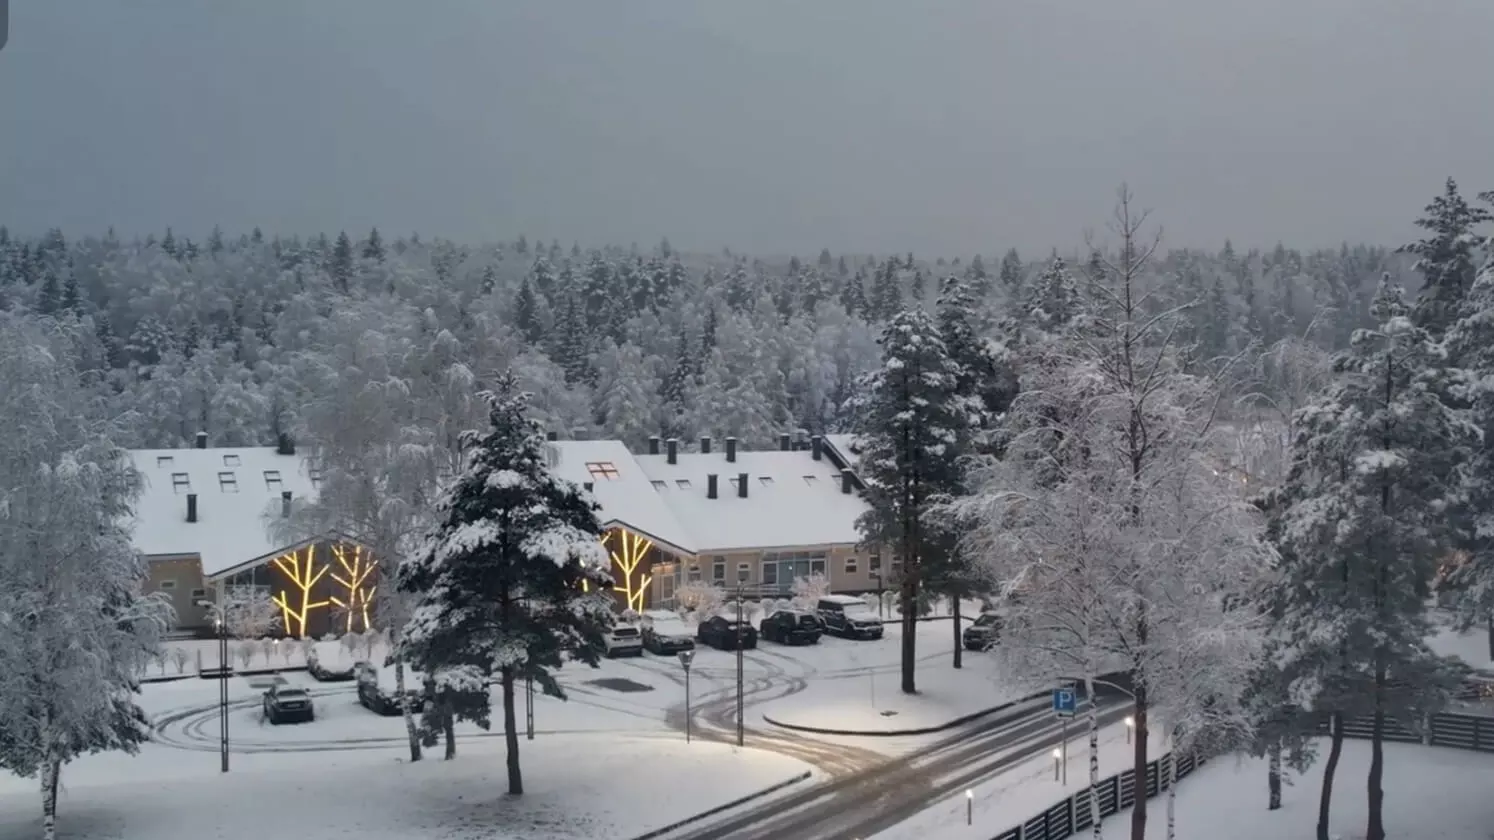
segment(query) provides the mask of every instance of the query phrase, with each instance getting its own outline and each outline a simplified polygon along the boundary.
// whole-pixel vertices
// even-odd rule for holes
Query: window
[[[717,557],[713,559],[713,581],[719,583],[724,582],[726,578],[726,566],[724,558]]]
[[[877,573],[881,571],[881,559],[879,554],[873,554],[869,556],[868,563],[869,572],[873,573]]]
[[[765,486],[769,486],[774,483],[774,479],[769,476],[760,476],[759,479],[760,483]]]
[[[827,563],[824,557],[810,559],[810,573],[824,575],[826,572]]]
[[[655,490],[662,490],[667,489],[667,482],[660,480],[652,480],[651,484]]]
[[[275,491],[281,490],[283,486],[281,475],[278,470],[264,470],[264,479],[268,490]]]
[[[746,582],[750,580],[750,564],[745,562],[738,563],[737,576],[738,582]]]
[[[890,568],[893,573],[897,573],[900,569],[901,565],[901,559],[895,556],[891,558],[890,564]]]
[[[313,468],[308,468],[308,476],[313,485],[318,485],[322,479],[322,471],[318,468],[311,467]]]
[[[207,591],[204,589],[193,589],[191,592],[191,597],[194,602],[206,599],[207,595]]]
[[[156,466],[159,468],[172,466],[174,462],[173,456],[166,455],[168,456],[156,456]]]
[[[853,556],[845,558],[844,569],[846,574],[858,574],[858,558]]]
[[[223,466],[228,467],[237,467],[241,465],[241,460],[239,454],[226,454],[222,456]]]
[[[238,487],[235,473],[231,472],[219,472],[218,477],[221,491],[225,493],[238,493]]]
[[[803,478],[806,484],[812,486],[817,483],[817,477],[812,475],[804,475]]]
[[[186,473],[172,473],[172,483],[174,491],[179,494],[185,492],[190,491],[191,487],[190,482],[190,476]]]
[[[778,568],[777,563],[771,562],[765,562],[762,567],[762,584],[777,586],[777,572]]]
[[[587,462],[586,467],[589,474],[594,478],[599,478],[609,480],[613,480],[620,477],[620,473],[612,462],[608,461],[602,462]]]
[[[176,580],[164,580],[159,583],[159,588],[163,591],[170,591],[176,589]]]
[[[688,489],[692,486],[690,480],[686,479],[676,479],[675,483],[678,489]]]
[[[688,565],[687,572],[687,579],[691,582],[700,582],[701,578],[701,571],[698,563],[692,562]]]

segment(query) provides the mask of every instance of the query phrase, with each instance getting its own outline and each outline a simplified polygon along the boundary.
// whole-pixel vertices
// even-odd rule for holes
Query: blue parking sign
[[[1074,716],[1077,705],[1077,693],[1072,687],[1054,689],[1052,700],[1053,711],[1060,716]]]

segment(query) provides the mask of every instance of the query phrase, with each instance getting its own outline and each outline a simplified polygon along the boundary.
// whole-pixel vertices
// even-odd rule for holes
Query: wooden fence
[[[1441,712],[1421,725],[1413,727],[1387,717],[1382,735],[1385,741],[1422,744],[1494,753],[1494,717]],[[1087,787],[1020,824],[996,835],[992,840],[1063,840],[1091,828],[1090,791]],[[1100,781],[1098,788],[1101,819],[1129,808],[1133,803],[1134,770],[1127,770]],[[1172,755],[1166,754],[1148,764],[1146,772],[1146,796],[1151,799],[1166,790]],[[1343,735],[1351,738],[1368,739],[1371,735],[1372,719],[1364,718],[1346,721]],[[1205,763],[1204,759],[1184,756],[1177,763],[1176,778],[1181,781]]]

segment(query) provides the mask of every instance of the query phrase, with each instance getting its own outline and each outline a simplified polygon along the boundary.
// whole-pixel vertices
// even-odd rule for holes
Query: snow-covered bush
[[[275,640],[267,636],[259,639],[259,648],[267,666],[272,664],[272,657],[277,646]]]
[[[158,649],[150,655],[151,661],[157,665],[161,674],[165,675],[168,658],[166,651],[162,649]]]
[[[872,592],[863,595],[863,601],[870,610],[874,612],[878,612],[881,604],[881,599],[878,593]]]
[[[362,635],[356,631],[352,631],[343,635],[339,640],[342,651],[348,656],[356,659],[358,650],[362,645]]]
[[[304,661],[309,664],[317,657],[315,653],[317,643],[314,639],[308,638],[303,638],[297,643],[300,649]]]
[[[795,607],[802,609],[813,609],[817,604],[819,599],[830,593],[830,582],[824,574],[814,573],[807,576],[795,578],[792,588],[793,594],[792,601]]]
[[[176,667],[177,673],[181,674],[185,673],[186,666],[192,658],[185,648],[178,646],[173,648],[170,653],[171,660]]]
[[[675,598],[682,607],[695,613],[697,617],[713,615],[726,598],[723,589],[702,581],[689,581],[676,588]]]
[[[380,635],[371,629],[370,629],[361,634],[359,648],[362,653],[362,659],[371,661],[373,659],[375,650],[381,642]]]
[[[242,668],[248,668],[251,664],[253,659],[258,649],[258,645],[256,641],[250,640],[244,640],[239,643],[236,648],[236,653]]]
[[[881,592],[882,608],[884,612],[890,615],[896,611],[898,605],[899,593],[891,590]]]
[[[638,623],[640,619],[639,613],[631,608],[625,608],[620,614],[618,618],[619,623],[632,624]]]
[[[282,619],[281,609],[275,604],[268,588],[250,585],[234,585],[224,589],[221,603],[215,603],[210,610],[210,617],[215,621],[222,622],[230,634],[239,639],[255,639],[263,637],[278,627]]]

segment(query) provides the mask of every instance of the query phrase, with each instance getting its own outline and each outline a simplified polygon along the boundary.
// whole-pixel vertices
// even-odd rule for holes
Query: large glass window
[[[776,586],[780,592],[788,592],[792,590],[793,584],[796,579],[814,574],[824,575],[826,571],[826,555],[822,552],[764,552],[762,563],[762,581],[765,586]]]

